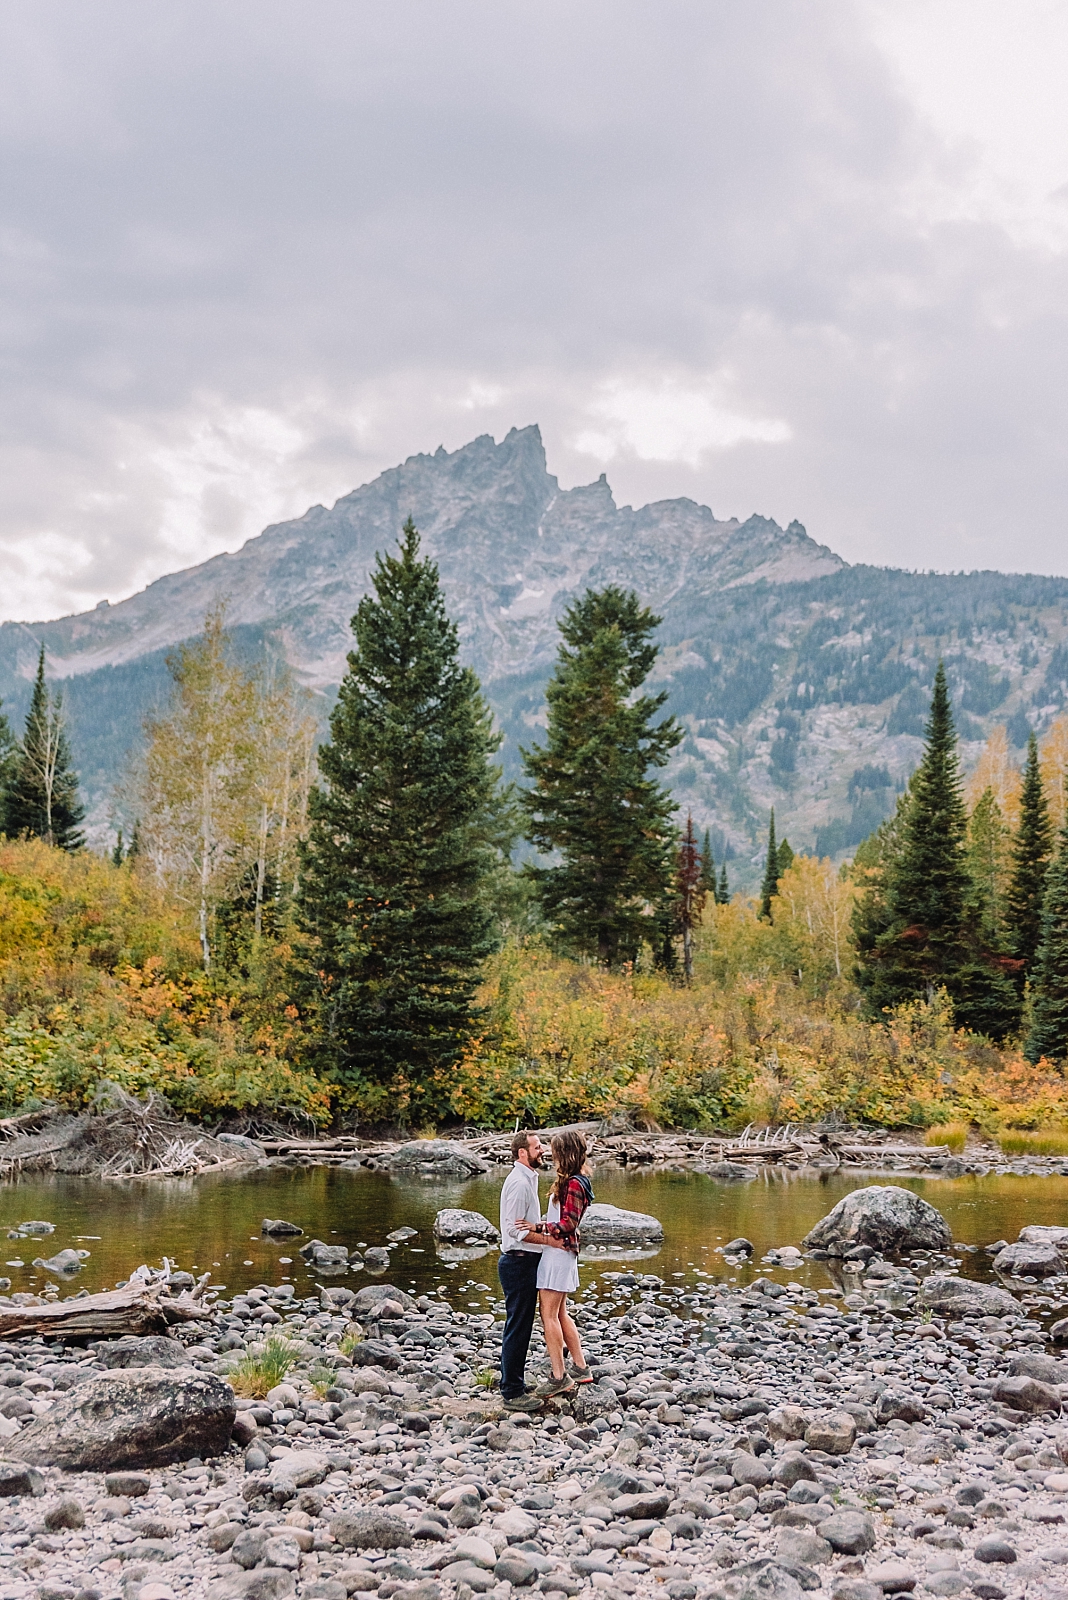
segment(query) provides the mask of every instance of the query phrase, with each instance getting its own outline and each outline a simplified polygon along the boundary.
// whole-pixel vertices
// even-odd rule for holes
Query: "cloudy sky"
[[[849,559],[902,565],[1068,572],[1068,117],[1068,0],[388,0],[184,0],[181,5],[0,0],[0,617],[42,618],[112,600],[346,491],[409,454],[540,421],[552,468],[566,486],[607,473],[621,504],[686,493],[726,514],[794,517]]]

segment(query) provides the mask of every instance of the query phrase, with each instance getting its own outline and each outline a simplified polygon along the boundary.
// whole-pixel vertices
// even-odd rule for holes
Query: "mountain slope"
[[[254,654],[270,641],[325,703],[344,670],[351,616],[368,585],[376,551],[391,546],[406,515],[413,515],[440,570],[467,658],[478,671],[506,731],[505,766],[515,772],[518,744],[537,738],[544,682],[557,646],[556,622],[568,602],[585,588],[612,582],[634,588],[663,615],[661,674],[690,733],[669,774],[682,802],[736,860],[735,879],[747,883],[771,803],[795,843],[845,850],[886,810],[916,757],[924,697],[939,654],[946,656],[965,715],[963,733],[980,737],[993,720],[1011,716],[1017,737],[1062,706],[1068,674],[1065,621],[1068,581],[989,574],[934,578],[847,564],[794,523],[785,529],[762,517],[722,520],[687,498],[618,508],[606,480],[565,491],[548,471],[539,430],[513,430],[499,445],[486,435],[455,452],[415,456],[336,502],[269,529],[237,551],[164,578],[124,602],[48,623],[0,625],[0,693],[16,717],[24,706],[40,643],[46,646],[50,676],[63,682],[77,758],[99,831],[106,830],[106,798],[146,709],[166,692],[166,651],[197,632],[207,607],[224,595],[240,649]]]

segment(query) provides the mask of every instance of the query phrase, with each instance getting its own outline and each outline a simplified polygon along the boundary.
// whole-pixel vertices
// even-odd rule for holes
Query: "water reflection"
[[[234,1175],[127,1184],[34,1175],[0,1187],[0,1225],[7,1234],[26,1218],[45,1219],[56,1225],[49,1248],[89,1248],[76,1287],[94,1290],[113,1287],[144,1260],[157,1265],[165,1255],[188,1272],[208,1271],[233,1291],[262,1282],[291,1282],[299,1289],[324,1280],[301,1260],[296,1246],[313,1238],[356,1249],[389,1246],[388,1280],[418,1292],[442,1291],[481,1304],[488,1289],[496,1293],[496,1253],[446,1261],[433,1245],[432,1224],[438,1209],[469,1208],[495,1220],[504,1168],[473,1180],[400,1182],[383,1173],[279,1168]],[[665,1226],[665,1243],[658,1251],[589,1256],[581,1263],[582,1280],[588,1285],[628,1264],[676,1281],[701,1275],[743,1284],[759,1274],[837,1294],[849,1287],[826,1263],[762,1259],[773,1248],[795,1244],[846,1192],[872,1182],[894,1182],[915,1190],[944,1212],[957,1243],[981,1247],[997,1239],[1014,1240],[1026,1223],[1068,1224],[1068,1177],[999,1177],[943,1179],[862,1174],[788,1172],[770,1169],[748,1184],[723,1183],[705,1174],[599,1172],[594,1179],[598,1200],[658,1216]],[[47,1278],[10,1239],[10,1261],[0,1269],[14,1289],[39,1292]],[[303,1228],[303,1240],[265,1237],[259,1232],[263,1218],[283,1218]],[[720,1253],[724,1244],[741,1235],[755,1246],[753,1262],[728,1264]],[[963,1254],[962,1271],[975,1277],[990,1277],[989,1257]],[[363,1269],[328,1280],[356,1286],[374,1279]],[[389,1241],[400,1229],[415,1229],[414,1235]]]

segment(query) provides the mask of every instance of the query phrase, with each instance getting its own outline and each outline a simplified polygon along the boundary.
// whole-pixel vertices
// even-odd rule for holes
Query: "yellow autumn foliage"
[[[296,1109],[324,1120],[329,1114],[329,1093],[322,1084],[293,1065],[293,1022],[287,1017],[282,979],[286,950],[276,947],[266,959],[260,993],[248,986],[239,994],[220,991],[203,973],[187,911],[128,865],[117,867],[90,852],[68,854],[35,840],[0,842],[0,1103],[6,1111],[50,1100],[77,1108],[89,1101],[101,1079],[113,1080],[134,1095],[156,1090],[183,1112],[206,1117],[229,1111]]]

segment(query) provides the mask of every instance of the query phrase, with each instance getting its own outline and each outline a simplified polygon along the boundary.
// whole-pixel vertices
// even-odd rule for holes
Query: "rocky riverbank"
[[[899,1594],[1061,1597],[1068,1593],[1068,1452],[1059,1415],[1068,1366],[1045,1352],[1057,1277],[1010,1292],[959,1277],[954,1256],[933,1242],[886,1261],[849,1226],[823,1231],[839,1287],[819,1292],[761,1277],[743,1288],[705,1272],[679,1283],[634,1270],[604,1270],[578,1300],[578,1314],[597,1381],[540,1418],[507,1417],[487,1386],[499,1349],[501,1307],[476,1315],[438,1295],[413,1299],[386,1283],[354,1291],[332,1286],[302,1301],[286,1283],[216,1302],[209,1323],[77,1350],[29,1337],[0,1344],[0,1600],[285,1600],[336,1600],[374,1592],[385,1600],[506,1600],[516,1591],[563,1597],[590,1592],[683,1600],[799,1600],[804,1590],[848,1600]],[[233,1395],[234,1362],[262,1363],[278,1338],[295,1359],[289,1373],[260,1400]],[[802,1260],[798,1246],[783,1246],[779,1261]]]

